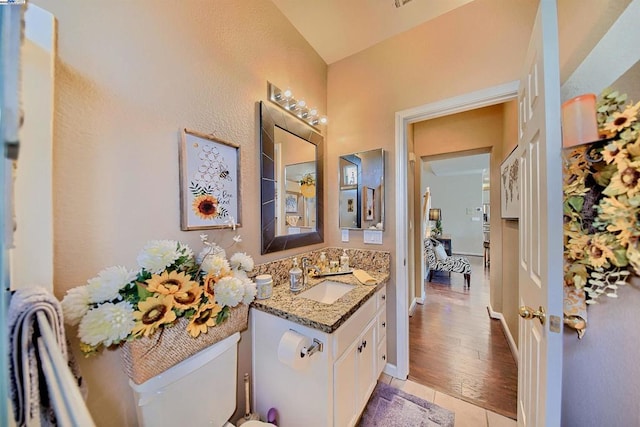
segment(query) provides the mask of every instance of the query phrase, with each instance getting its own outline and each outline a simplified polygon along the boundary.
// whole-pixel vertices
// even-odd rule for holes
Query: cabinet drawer
[[[362,332],[368,323],[375,317],[376,307],[375,298],[371,298],[348,319],[346,323],[337,330],[334,335],[334,352],[333,356],[336,360],[351,345]]]
[[[383,288],[376,292],[376,308],[386,307],[386,286],[383,287]]]
[[[386,313],[386,309],[382,309],[377,315],[377,334],[378,340],[381,340],[386,337],[387,326]]]

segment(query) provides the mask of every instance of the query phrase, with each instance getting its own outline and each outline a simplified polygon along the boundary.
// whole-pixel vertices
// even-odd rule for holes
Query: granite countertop
[[[333,333],[389,280],[389,273],[367,272],[377,281],[377,285],[365,285],[359,282],[353,274],[336,275],[321,277],[310,277],[308,286],[302,291],[296,294],[292,293],[289,289],[288,283],[284,283],[274,286],[272,296],[268,299],[259,300],[257,299],[252,302],[251,306],[257,309],[327,333]],[[325,304],[301,297],[299,294],[326,280],[330,280],[355,285],[355,287],[332,304]]]

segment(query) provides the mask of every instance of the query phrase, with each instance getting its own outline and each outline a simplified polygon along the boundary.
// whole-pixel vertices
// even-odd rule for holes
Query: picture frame
[[[348,198],[347,201],[347,213],[353,213],[354,211],[355,202],[353,198]]]
[[[298,213],[298,195],[297,193],[287,192],[285,198],[285,213]]]
[[[362,216],[363,220],[368,221],[373,221],[375,217],[375,189],[368,187],[364,186],[362,193]]]
[[[520,196],[521,192],[520,185],[521,181],[520,176],[520,159],[522,151],[517,146],[502,163],[500,169],[501,215],[502,219],[519,219],[520,215]]]
[[[197,131],[184,128],[181,133],[179,153],[180,202],[181,208],[181,230],[194,230],[226,228],[241,225],[240,149],[238,145],[220,139]]]

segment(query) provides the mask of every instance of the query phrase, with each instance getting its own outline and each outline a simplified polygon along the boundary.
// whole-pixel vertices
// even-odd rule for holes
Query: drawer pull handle
[[[362,344],[363,348],[366,348],[367,342],[365,339]]]
[[[386,300],[386,295],[384,294],[381,296],[382,300]]]
[[[361,353],[362,353],[363,349],[363,346],[361,345],[356,348],[358,348],[358,352]]]
[[[382,358],[382,360],[386,361],[386,355],[383,355]]]
[[[386,326],[386,322],[383,322],[382,325],[383,328],[387,327]]]

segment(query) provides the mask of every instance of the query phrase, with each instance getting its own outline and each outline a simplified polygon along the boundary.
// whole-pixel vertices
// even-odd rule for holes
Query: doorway
[[[426,226],[434,224],[429,219],[428,208],[435,209],[439,215],[441,234],[435,237],[445,243],[448,255],[462,256],[471,263],[472,271],[472,285],[466,287],[461,273],[431,272],[423,283],[425,296],[423,305],[416,305],[409,323],[410,353],[409,378],[416,382],[508,417],[516,419],[517,377],[517,366],[499,320],[491,319],[486,308],[491,305],[489,268],[483,255],[483,245],[486,241],[484,233],[489,231],[483,206],[490,204],[489,153],[453,153],[422,158],[414,199],[416,203],[428,201],[429,206],[422,208],[423,215],[415,221],[421,223],[425,238],[433,231]],[[416,251],[415,263],[428,271],[430,262],[420,259],[425,255]],[[486,125],[494,126],[490,119]],[[433,251],[430,258],[435,262]]]
[[[515,99],[517,94],[518,82],[511,83],[494,87],[396,113],[396,176],[399,178],[396,183],[397,210],[396,245],[396,283],[398,283],[396,299],[397,356],[395,368],[388,372],[399,378],[407,378],[409,374],[409,308],[411,301],[409,301],[410,289],[415,283],[408,284],[409,271],[415,271],[416,266],[415,257],[408,257],[410,237],[415,240],[409,226],[416,219],[414,213],[416,209],[410,210],[408,206],[414,195],[407,192],[408,184],[407,175],[409,151],[413,152],[415,141],[414,125],[420,122],[503,103]],[[496,150],[492,150],[490,162],[493,182],[498,182],[499,166],[502,156],[502,147]],[[500,218],[494,215],[491,219],[493,234],[492,239],[500,241]],[[491,269],[491,286],[501,288],[502,281],[498,269]],[[498,211],[495,201],[499,200],[499,191],[496,186],[493,195],[492,211]],[[491,249],[493,259],[500,259],[501,253],[499,246],[495,245]],[[450,144],[441,144],[442,152],[463,151],[452,149]]]

